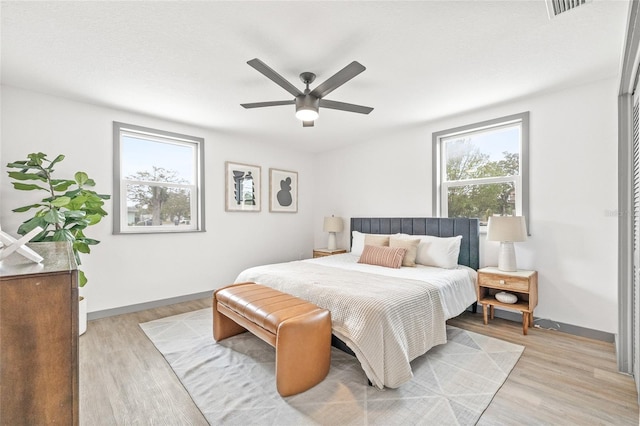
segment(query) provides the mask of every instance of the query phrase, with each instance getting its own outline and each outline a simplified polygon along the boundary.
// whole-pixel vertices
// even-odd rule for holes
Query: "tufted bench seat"
[[[330,312],[304,300],[265,286],[253,283],[242,283],[229,286],[216,290],[213,295],[214,339],[218,341],[248,331],[276,348],[276,387],[281,396],[289,396],[305,391],[322,381],[329,372],[331,353],[331,321]]]

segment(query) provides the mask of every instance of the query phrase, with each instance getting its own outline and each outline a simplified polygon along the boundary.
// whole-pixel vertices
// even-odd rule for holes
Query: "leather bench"
[[[213,295],[213,305],[214,339],[218,341],[248,331],[274,347],[276,351],[276,386],[280,395],[289,396],[305,391],[322,381],[329,372],[331,353],[331,319],[330,312],[302,299],[256,283],[242,283],[229,286],[216,290]]]

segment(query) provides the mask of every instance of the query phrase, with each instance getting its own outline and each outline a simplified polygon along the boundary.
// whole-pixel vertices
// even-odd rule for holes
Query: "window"
[[[441,217],[467,217],[480,219],[481,226],[486,226],[489,217],[493,215],[513,215],[524,216],[528,223],[528,128],[529,112],[514,115],[439,132],[433,134],[433,215]]]
[[[204,139],[121,123],[113,122],[114,142],[114,234],[127,233],[147,233],[204,231],[203,166],[203,149]]]

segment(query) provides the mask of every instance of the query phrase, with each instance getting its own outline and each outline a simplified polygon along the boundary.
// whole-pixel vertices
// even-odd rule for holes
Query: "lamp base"
[[[513,242],[501,242],[500,247],[498,262],[498,269],[502,271],[509,272],[513,272],[517,271],[515,250]]]
[[[327,249],[328,248],[330,250],[334,250],[337,248],[336,239],[336,233],[334,232],[329,232],[328,245]]]

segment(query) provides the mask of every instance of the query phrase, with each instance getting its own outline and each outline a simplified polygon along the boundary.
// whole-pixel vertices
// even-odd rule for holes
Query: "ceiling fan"
[[[295,98],[290,100],[249,103],[241,104],[244,108],[255,108],[296,104],[296,117],[303,121],[303,127],[313,127],[315,119],[319,116],[319,108],[321,107],[364,114],[369,114],[374,108],[341,102],[328,100],[323,98],[334,90],[365,70],[366,68],[355,60],[312,90],[308,86],[315,80],[316,74],[309,72],[300,73],[300,78],[306,86],[304,93],[259,59],[255,58],[246,62],[251,66],[294,96]]]

